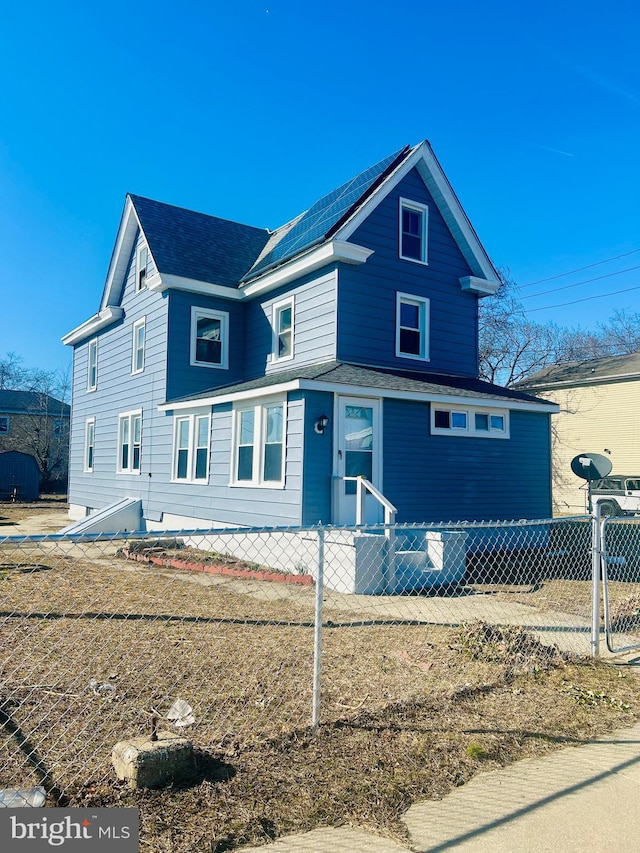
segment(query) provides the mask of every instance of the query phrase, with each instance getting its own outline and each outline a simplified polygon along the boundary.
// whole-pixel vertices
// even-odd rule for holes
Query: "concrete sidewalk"
[[[587,850],[597,853],[637,853],[640,849],[640,723],[632,728],[618,731],[582,746],[567,747],[541,758],[519,761],[507,768],[481,774],[440,801],[428,801],[411,806],[404,818],[411,840],[408,846],[350,827],[329,828],[284,838],[267,847],[245,848],[244,853],[372,853],[405,853],[410,850],[425,853],[456,851],[460,853],[582,853]]]

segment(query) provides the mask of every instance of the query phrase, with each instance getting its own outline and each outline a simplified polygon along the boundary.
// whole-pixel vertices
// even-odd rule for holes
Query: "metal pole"
[[[325,549],[324,535],[325,531],[321,527],[318,531],[318,557],[316,581],[316,588],[314,634],[313,692],[312,717],[312,726],[314,730],[318,727],[320,714],[321,680],[322,636],[324,571]]]
[[[600,627],[600,585],[601,563],[601,538],[600,505],[598,501],[595,506],[595,510],[592,516],[592,615],[591,638],[591,656],[595,658],[599,657]]]

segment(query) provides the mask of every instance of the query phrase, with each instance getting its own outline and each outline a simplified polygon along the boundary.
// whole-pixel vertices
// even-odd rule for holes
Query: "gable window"
[[[85,430],[84,468],[84,472],[93,472],[94,468],[95,433],[95,418],[86,419]]]
[[[146,282],[148,265],[148,247],[142,243],[137,250],[136,275],[136,291],[140,291],[146,286]]]
[[[483,409],[440,406],[432,405],[431,426],[431,433],[476,437],[509,438],[508,421],[508,412]]]
[[[273,361],[283,361],[292,359],[294,354],[294,340],[293,336],[294,320],[294,300],[291,298],[273,305],[273,328],[274,332],[273,351]]]
[[[420,203],[401,198],[399,214],[399,255],[403,259],[425,264],[427,263],[427,241],[428,207]]]
[[[218,311],[200,308],[193,306],[191,312],[191,342],[190,361],[191,365],[226,369],[228,365],[228,324],[229,316],[227,312]]]
[[[141,373],[144,369],[145,341],[145,332],[146,320],[143,318],[133,324],[132,362],[132,374]]]
[[[174,427],[174,447],[172,480],[199,483],[204,483],[208,481],[210,432],[210,414],[191,414],[176,417]]]
[[[9,416],[0,416],[0,435],[4,434],[8,434],[10,430],[10,420]]]
[[[88,346],[88,361],[87,384],[87,391],[94,391],[97,387],[97,378],[98,344],[98,339],[93,339]]]
[[[238,406],[235,411],[234,427],[235,431],[235,449],[232,482],[237,485],[258,486],[284,486],[284,443],[286,408],[284,400],[266,400],[256,404]]]
[[[401,293],[397,293],[396,302],[396,356],[406,358],[425,360],[429,360],[429,337],[428,333],[429,319],[429,300],[419,297]]]
[[[138,411],[121,414],[118,420],[118,457],[117,472],[122,473],[140,473],[141,463],[141,432],[142,412]]]

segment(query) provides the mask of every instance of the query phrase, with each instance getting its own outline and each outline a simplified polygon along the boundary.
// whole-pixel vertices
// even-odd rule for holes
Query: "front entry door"
[[[336,507],[334,523],[353,525],[356,520],[356,498],[357,484],[352,481],[343,481],[345,476],[363,476],[381,490],[381,468],[382,452],[380,436],[380,403],[378,399],[339,396],[337,403],[336,434],[334,445],[336,455],[334,460]],[[370,524],[382,521],[382,509],[378,501],[368,493],[366,500],[366,522]]]

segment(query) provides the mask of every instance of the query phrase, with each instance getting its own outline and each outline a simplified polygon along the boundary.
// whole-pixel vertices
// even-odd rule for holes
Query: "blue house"
[[[292,221],[271,232],[128,194],[98,312],[62,339],[75,349],[69,498],[71,519],[101,510],[115,530],[131,512],[138,527],[152,529],[355,523],[357,477],[364,477],[396,508],[398,522],[533,518],[551,516],[550,417],[554,404],[478,380],[478,301],[498,289],[498,276],[429,145],[425,142],[397,151],[320,200]],[[367,521],[382,520],[380,501],[367,497]]]

